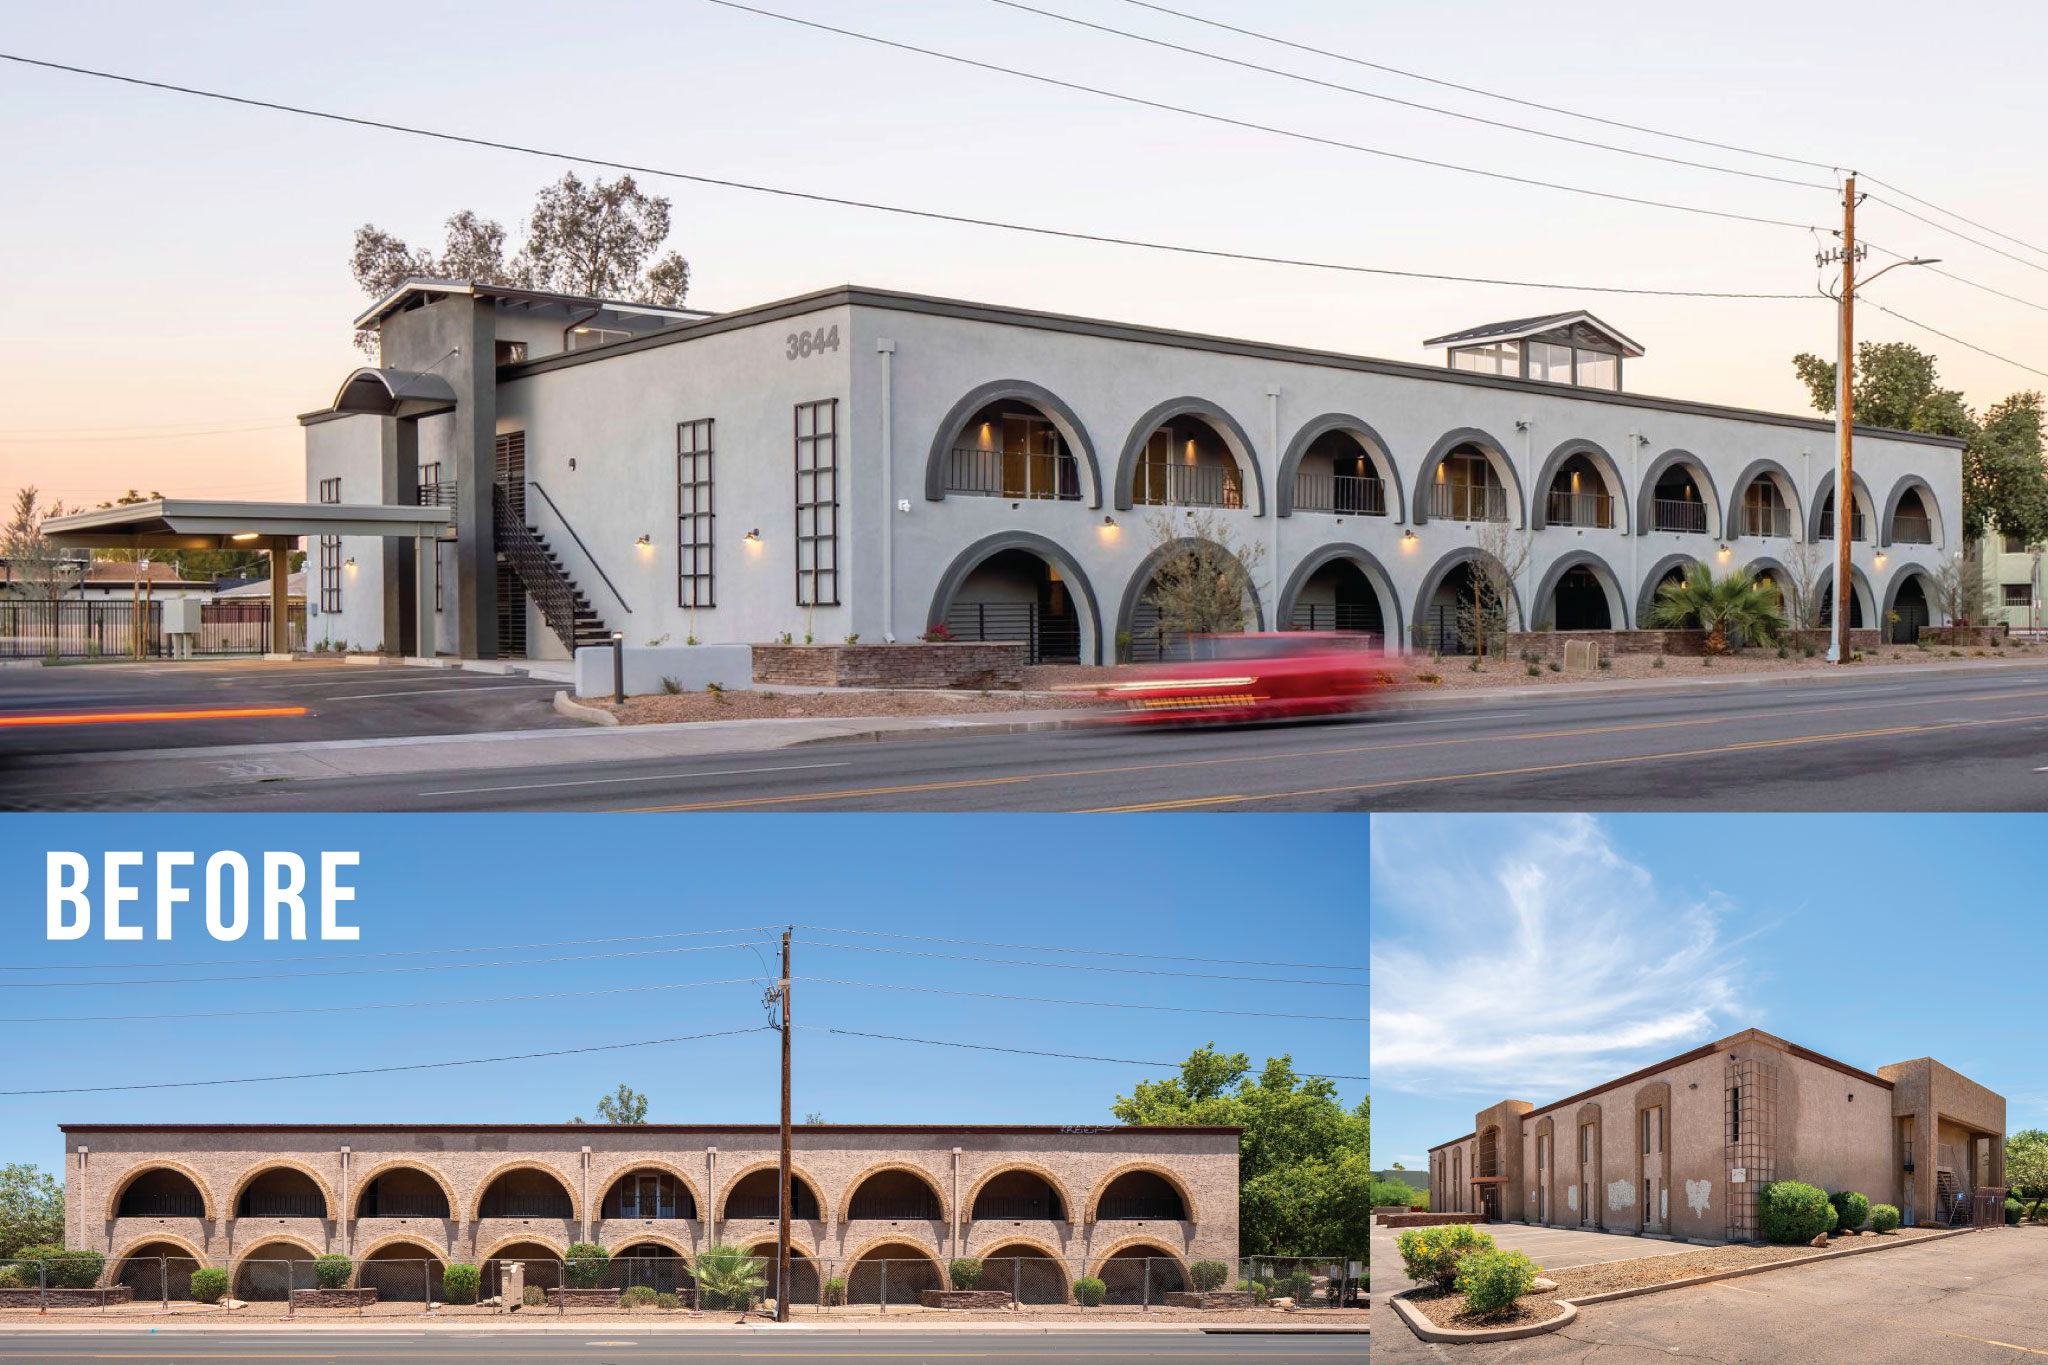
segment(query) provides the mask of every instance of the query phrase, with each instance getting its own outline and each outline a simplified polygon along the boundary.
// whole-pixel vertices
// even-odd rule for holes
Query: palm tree
[[[747,1308],[766,1286],[765,1260],[730,1245],[719,1244],[710,1247],[696,1258],[694,1269],[700,1308]]]
[[[1690,569],[1681,581],[1660,586],[1649,617],[1650,626],[1668,629],[1700,629],[1706,631],[1705,652],[1714,655],[1730,653],[1730,635],[1739,633],[1748,642],[1767,645],[1777,641],[1787,627],[1779,595],[1772,585],[1759,581],[1746,569],[1737,569],[1718,579],[1704,560]]]

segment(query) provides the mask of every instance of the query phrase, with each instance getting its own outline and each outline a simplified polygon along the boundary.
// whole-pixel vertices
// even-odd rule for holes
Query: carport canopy
[[[366,536],[411,538],[421,542],[453,537],[453,508],[388,504],[365,505],[159,499],[58,516],[42,523],[43,535],[58,545],[92,548],[267,549],[272,557],[272,654],[290,653],[286,600],[289,560],[281,558],[301,537]],[[419,619],[431,623],[431,575],[418,575],[428,610]]]

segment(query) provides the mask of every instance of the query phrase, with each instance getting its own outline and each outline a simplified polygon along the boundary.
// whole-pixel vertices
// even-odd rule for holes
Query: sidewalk
[[[1152,1322],[1086,1321],[931,1321],[909,1314],[853,1319],[798,1320],[784,1325],[770,1321],[736,1322],[720,1314],[694,1319],[647,1314],[557,1318],[552,1315],[456,1320],[425,1317],[366,1319],[336,1318],[273,1318],[236,1320],[208,1315],[87,1319],[55,1317],[0,1318],[0,1335],[60,1333],[106,1335],[341,1333],[373,1335],[420,1334],[590,1334],[679,1335],[719,1333],[899,1335],[904,1333],[1053,1335],[1081,1333],[1208,1334],[1369,1335],[1369,1313],[1359,1313],[1357,1322],[1260,1323],[1222,1322],[1207,1324],[1187,1318]]]

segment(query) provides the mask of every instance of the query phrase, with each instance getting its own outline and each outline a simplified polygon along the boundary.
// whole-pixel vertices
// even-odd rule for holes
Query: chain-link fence
[[[513,1314],[556,1317],[677,1312],[697,1315],[769,1313],[781,1298],[774,1247],[712,1248],[691,1255],[644,1243],[631,1255],[571,1259],[517,1251],[473,1261],[430,1255],[426,1246],[400,1243],[355,1258],[272,1244],[257,1246],[264,1254],[209,1263],[168,1248],[109,1261],[88,1253],[57,1261],[0,1261],[0,1317],[24,1314],[85,1317],[179,1315],[279,1318],[463,1317]],[[944,1259],[907,1244],[885,1243],[854,1259],[792,1255],[787,1295],[792,1316],[832,1316],[967,1310],[1052,1314],[1203,1311],[1342,1310],[1365,1306],[1364,1258],[1199,1258],[1152,1255],[1143,1248],[1090,1258],[1060,1258],[1022,1245],[978,1258]]]

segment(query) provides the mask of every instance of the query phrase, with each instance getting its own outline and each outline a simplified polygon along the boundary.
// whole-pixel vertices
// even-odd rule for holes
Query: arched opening
[[[1065,1220],[1067,1216],[1060,1194],[1044,1177],[1027,1170],[1004,1171],[989,1179],[978,1191],[970,1215],[971,1221],[992,1220]]]
[[[1589,455],[1582,452],[1569,457],[1558,466],[1545,493],[1544,519],[1547,526],[1610,529],[1615,525],[1615,491],[1609,487],[1605,475]]]
[[[1140,1243],[1120,1248],[1104,1259],[1097,1272],[1106,1289],[1104,1303],[1114,1305],[1159,1304],[1164,1293],[1185,1292],[1186,1284],[1180,1261],[1169,1249],[1156,1244]]]
[[[1011,548],[998,551],[979,562],[960,583],[940,618],[954,639],[964,641],[1026,641],[1030,664],[1082,662],[1082,628],[1080,611],[1060,569],[1029,549]]]
[[[1338,428],[1317,435],[1302,453],[1294,476],[1292,507],[1294,511],[1382,517],[1387,515],[1387,488],[1365,443],[1350,431]]]
[[[1385,638],[1385,621],[1377,591],[1360,566],[1346,559],[1333,559],[1313,572],[1302,584],[1295,599],[1291,626],[1295,630],[1358,633]]]
[[[1898,498],[1892,518],[1891,542],[1904,544],[1932,544],[1934,540],[1934,522],[1922,492],[1917,486],[1905,490]]]
[[[114,1266],[110,1282],[130,1288],[135,1301],[189,1300],[191,1296],[190,1275],[204,1264],[189,1247],[173,1241],[152,1241],[135,1246]]]
[[[1263,611],[1254,586],[1241,561],[1214,541],[1189,537],[1157,548],[1140,564],[1125,595],[1119,630],[1119,653],[1123,662],[1150,662],[1187,657],[1188,641],[1184,633],[1166,627],[1164,607],[1176,603],[1199,608],[1212,619],[1210,633],[1234,633],[1263,626]],[[1203,582],[1221,583],[1233,579],[1239,587],[1233,616],[1230,603],[1216,600],[1220,595],[1203,587]]]
[[[1473,441],[1455,445],[1436,463],[1429,482],[1428,515],[1431,519],[1461,522],[1503,522],[1508,520],[1508,490],[1487,450]]]
[[[1654,486],[1652,506],[1652,528],[1657,531],[1706,535],[1709,530],[1710,521],[1707,503],[1694,469],[1689,462],[1679,461],[1668,465],[1660,474]]]
[[[529,1240],[506,1243],[495,1248],[480,1264],[480,1298],[496,1297],[503,1292],[505,1271],[514,1263],[524,1264],[524,1284],[545,1289],[558,1288],[562,1282],[562,1251],[542,1242]]]
[[[792,1305],[822,1306],[821,1284],[817,1263],[811,1258],[793,1247],[791,1254],[789,1299]],[[764,1260],[763,1274],[767,1282],[767,1297],[775,1297],[775,1282],[779,1272],[777,1243],[770,1241],[758,1243],[750,1248],[751,1254]]]
[[[362,1186],[355,1199],[355,1216],[359,1218],[424,1218],[447,1219],[451,1214],[447,1196],[441,1184],[425,1171],[417,1168],[403,1167],[382,1171]]]
[[[1136,505],[1238,509],[1245,507],[1245,473],[1221,432],[1205,418],[1190,413],[1169,418],[1149,433],[1132,469],[1131,501]]]
[[[1112,1181],[1097,1200],[1095,1214],[1097,1221],[1144,1220],[1184,1221],[1187,1217],[1185,1202],[1173,1183],[1157,1172],[1140,1170],[1127,1172]]]
[[[1817,517],[1814,540],[1832,541],[1836,538],[1837,516],[1835,493],[1832,487],[1821,502]],[[1851,517],[1851,542],[1862,542],[1868,539],[1868,521],[1862,497],[1852,498]]]
[[[155,1168],[138,1175],[123,1188],[117,1207],[116,1217],[205,1217],[205,1198],[197,1184],[182,1172],[167,1168]]]
[[[1078,462],[1063,432],[1043,409],[1021,398],[1000,398],[974,411],[959,427],[947,452],[943,487],[946,494],[1036,500],[1078,500],[1082,497]]]
[[[1415,612],[1419,646],[1438,654],[1461,655],[1479,653],[1482,633],[1492,637],[1484,642],[1488,654],[1499,653],[1504,647],[1504,633],[1519,629],[1521,604],[1511,585],[1499,582],[1506,577],[1496,561],[1478,551],[1455,552],[1427,575]],[[1504,603],[1494,600],[1501,590],[1507,595]],[[1491,586],[1484,574],[1489,572],[1496,578]]]
[[[947,1287],[929,1252],[910,1242],[882,1242],[867,1248],[849,1268],[846,1276],[848,1304],[889,1303],[919,1303],[923,1290]]]
[[[1489,1221],[1497,1221],[1501,1218],[1500,1199],[1500,1186],[1493,1181],[1502,1175],[1498,1127],[1490,1126],[1479,1133],[1474,1175],[1476,1179],[1485,1183],[1480,1184],[1477,1191],[1479,1209]]]
[[[1461,1212],[1465,1211],[1465,1190],[1463,1180],[1463,1157],[1461,1148],[1453,1151],[1451,1161],[1451,1185],[1450,1194],[1453,1211]]]
[[[1790,539],[1794,534],[1794,513],[1788,493],[1789,483],[1775,472],[1758,472],[1744,484],[1741,493],[1738,528],[1736,534],[1749,537]]]
[[[357,1287],[377,1289],[380,1303],[445,1301],[443,1284],[444,1261],[431,1247],[419,1242],[400,1241],[387,1243],[374,1248],[359,1262],[356,1279]]]
[[[856,1187],[849,1202],[848,1220],[937,1220],[944,1217],[942,1199],[936,1187],[927,1179],[912,1171],[901,1169],[890,1169],[872,1173]]]
[[[1869,611],[1866,607],[1867,588],[1858,574],[1852,573],[1850,588],[1851,607],[1849,625],[1850,629],[1861,629],[1867,625]],[[1819,621],[1822,628],[1832,629],[1836,597],[1834,572],[1831,568],[1823,574],[1819,587]]]
[[[479,1204],[479,1218],[571,1218],[575,1216],[573,1195],[564,1182],[552,1173],[533,1167],[520,1167],[502,1173],[487,1186]]]
[[[315,1253],[297,1243],[274,1239],[257,1243],[237,1254],[231,1279],[233,1297],[247,1301],[287,1301],[293,1289],[318,1287],[312,1268]]]
[[[316,1182],[304,1172],[291,1168],[279,1167],[260,1173],[243,1189],[236,1203],[234,1213],[236,1217],[325,1218],[327,1211],[326,1198]]]
[[[779,1172],[775,1169],[762,1169],[750,1173],[740,1179],[726,1196],[723,1217],[730,1220],[780,1218],[780,1209],[777,1194]],[[820,1218],[820,1201],[815,1191],[803,1177],[792,1171],[791,1217],[797,1220],[816,1220]]]
[[[1592,630],[1611,630],[1613,623],[1607,589],[1591,566],[1579,564],[1568,569],[1561,575],[1552,591],[1549,614],[1554,628],[1559,631]]]
[[[623,1290],[636,1285],[649,1287],[662,1294],[683,1294],[694,1290],[696,1282],[691,1273],[688,1261],[673,1248],[658,1242],[642,1242],[629,1245],[613,1253],[607,1264],[604,1287]]]
[[[666,1171],[649,1168],[627,1172],[612,1182],[603,1196],[600,1217],[606,1219],[694,1219],[698,1216],[693,1194],[688,1186]]]
[[[1910,571],[1895,584],[1890,615],[1897,617],[1895,621],[1888,620],[1889,641],[1896,644],[1913,644],[1917,642],[1921,629],[1933,623],[1933,606],[1928,593],[1928,585],[1924,575],[1917,571]]]
[[[1694,561],[1681,561],[1668,564],[1650,580],[1646,581],[1640,608],[1641,624],[1646,627],[1651,613],[1655,608],[1660,594],[1667,585],[1683,584]]]
[[[1062,1304],[1068,1301],[1067,1277],[1060,1263],[1040,1248],[1027,1243],[1003,1243],[981,1253],[982,1272],[979,1288],[1009,1291],[1019,1304]]]

